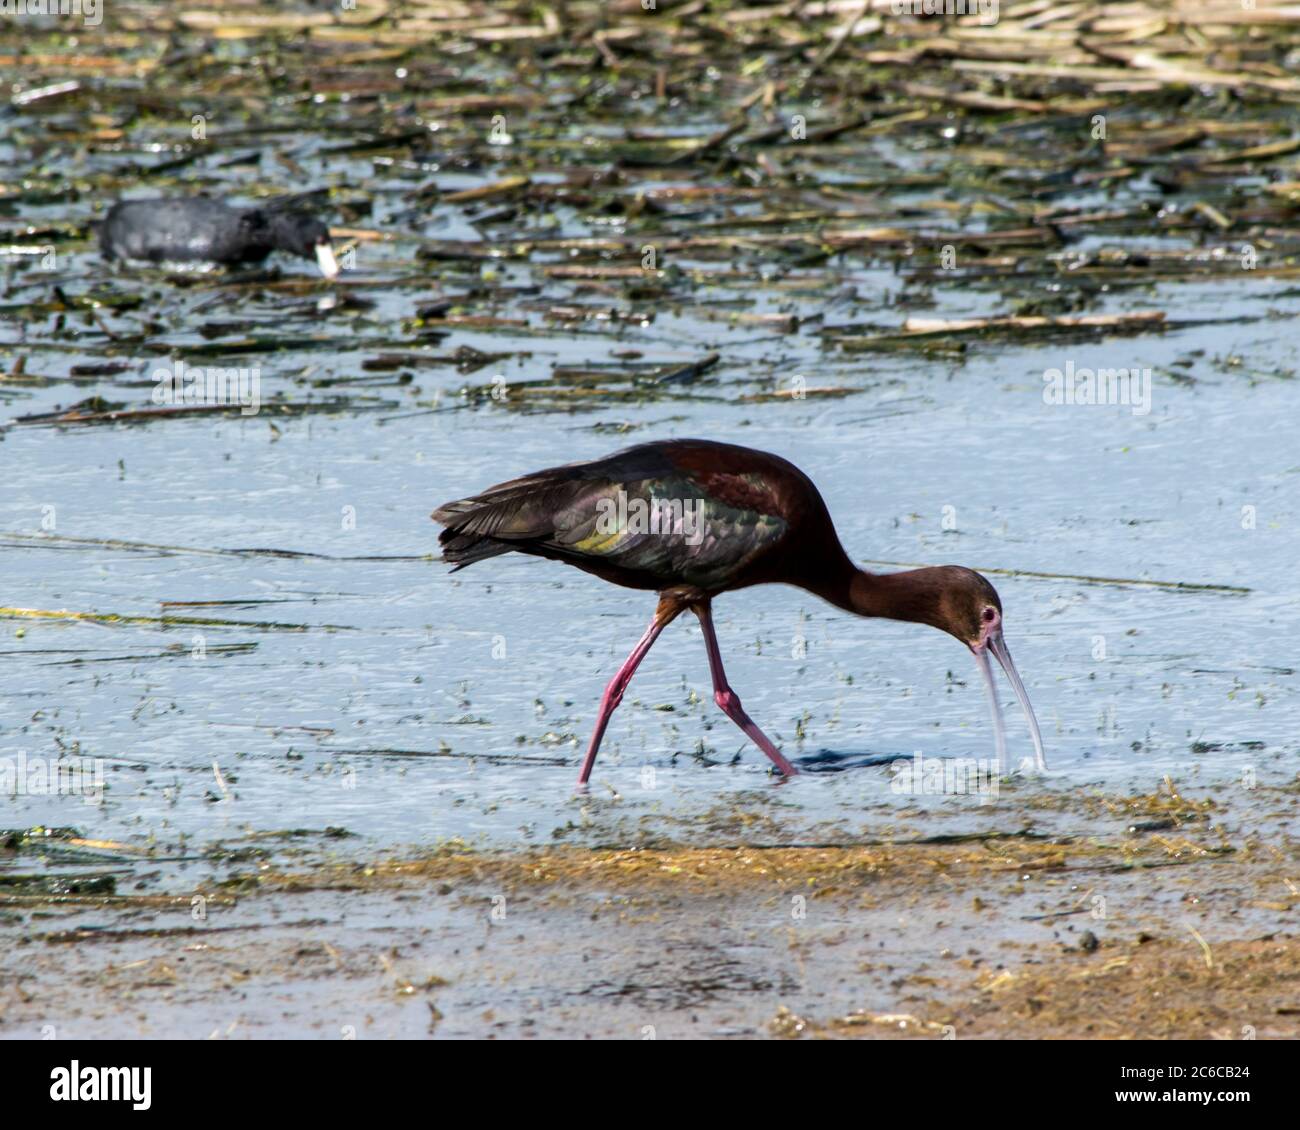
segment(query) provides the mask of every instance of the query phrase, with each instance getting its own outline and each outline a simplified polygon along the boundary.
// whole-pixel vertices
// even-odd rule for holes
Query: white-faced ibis
[[[271,205],[239,211],[216,199],[201,196],[123,201],[111,207],[100,228],[101,251],[106,259],[164,262],[261,263],[275,249],[308,259],[314,258],[325,278],[334,278],[340,273],[325,224],[302,211]]]
[[[1006,767],[1005,737],[989,654],[996,656],[1025,712],[1040,769],[1046,768],[1041,738],[1032,707],[1003,638],[1001,601],[988,579],[970,569],[951,565],[876,575],[854,565],[842,547],[824,501],[810,479],[784,458],[743,447],[699,439],[643,443],[600,459],[548,469],[493,486],[479,495],[445,504],[431,516],[442,525],[443,560],[458,568],[511,550],[558,560],[625,587],[659,592],[659,602],[647,631],[606,687],[579,781],[588,781],[605,730],[636,669],[663,629],[686,608],[695,613],[703,630],[717,704],[787,776],[796,771],[746,713],[727,680],[711,618],[711,601],[721,593],[758,584],[781,583],[798,586],[853,614],[928,624],[947,632],[973,651],[991,700],[999,766]]]

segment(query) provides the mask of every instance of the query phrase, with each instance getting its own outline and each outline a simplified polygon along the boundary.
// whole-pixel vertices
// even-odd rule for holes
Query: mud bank
[[[0,957],[0,1035],[213,1037],[302,1036],[326,1038],[465,1037],[683,1038],[733,1036],[891,1038],[1294,1038],[1300,1034],[1300,948],[1296,940],[1296,789],[1258,789],[1215,800],[1172,794],[1061,799],[1075,820],[1100,807],[1119,817],[1100,834],[1036,833],[1042,800],[1024,802],[1021,833],[937,836],[915,841],[791,846],[681,846],[627,850],[562,847],[515,853],[456,850],[287,871],[268,863],[200,889],[175,894],[5,893],[0,913],[24,930]]]

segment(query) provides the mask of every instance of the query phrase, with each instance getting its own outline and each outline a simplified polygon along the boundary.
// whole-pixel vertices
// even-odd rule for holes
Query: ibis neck
[[[845,555],[842,563],[821,583],[807,588],[836,606],[857,615],[939,625],[935,620],[939,613],[940,569],[931,567],[886,574],[877,574],[854,566]]]

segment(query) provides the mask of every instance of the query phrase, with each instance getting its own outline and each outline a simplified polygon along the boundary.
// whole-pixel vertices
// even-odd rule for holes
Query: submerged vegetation
[[[97,387],[95,399],[17,415],[24,425],[155,422],[237,407],[149,404],[151,357],[261,365],[270,412],[442,409],[479,404],[506,411],[580,411],[628,400],[732,397],[735,382],[790,394],[775,375],[737,373],[726,359],[658,357],[625,347],[601,367],[527,361],[530,343],[576,333],[617,337],[680,305],[739,334],[806,335],[827,352],[918,349],[953,360],[1006,339],[1160,333],[1189,319],[1152,307],[1157,284],[1232,276],[1292,278],[1300,245],[1294,116],[1300,93],[1292,10],[1270,4],[1002,5],[996,17],[919,18],[867,3],[447,3],[360,3],[353,9],[104,5],[100,26],[8,23],[0,32],[0,62],[11,86],[5,131],[11,175],[0,192],[7,285],[0,321],[7,358],[0,393],[15,408],[43,388]],[[94,224],[118,194],[204,192],[254,200],[303,189],[330,220],[347,270],[338,288],[282,269],[160,278],[115,275],[93,254]],[[886,266],[903,280],[892,309],[863,318],[848,272],[863,265]],[[988,293],[996,312],[960,322],[918,316],[937,284]],[[508,388],[472,374],[507,357],[526,361]],[[441,338],[468,327],[500,350],[440,349]],[[1125,295],[1124,312],[1089,313],[1114,294]],[[440,372],[454,379],[431,392],[416,383]],[[358,362],[342,372],[328,362],[341,353]]]

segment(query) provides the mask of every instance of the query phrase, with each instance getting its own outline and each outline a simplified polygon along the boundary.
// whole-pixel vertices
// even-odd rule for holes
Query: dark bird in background
[[[711,617],[712,599],[725,592],[763,583],[794,584],[855,615],[918,622],[948,632],[971,650],[979,664],[991,701],[999,765],[1006,767],[1005,735],[989,655],[996,656],[1025,712],[1040,771],[1046,763],[1038,724],[1002,634],[1002,601],[982,575],[961,566],[928,567],[892,574],[873,574],[855,566],[843,549],[823,499],[810,479],[786,459],[747,448],[702,439],[644,443],[596,460],[548,469],[493,486],[478,495],[442,505],[431,517],[445,527],[440,536],[444,560],[458,568],[511,550],[562,561],[621,586],[658,592],[660,599],[647,631],[606,688],[578,782],[587,783],[607,725],[637,667],[664,628],[687,608],[698,617],[704,634],[717,704],[788,777],[796,771],[751,719],[727,681]]]
[[[163,262],[261,263],[275,250],[316,261],[322,274],[330,280],[338,275],[339,267],[333,252],[327,226],[312,216],[292,207],[271,205],[239,210],[213,198],[202,196],[121,201],[111,207],[100,227],[101,252],[106,259]]]

